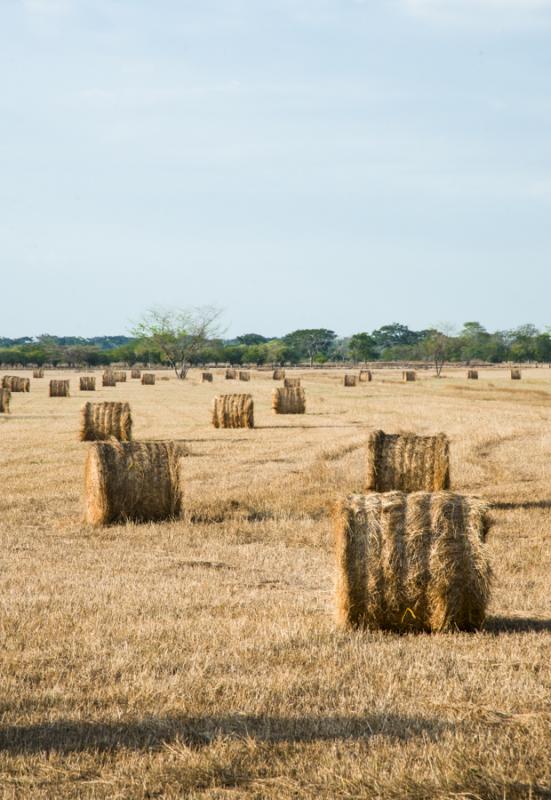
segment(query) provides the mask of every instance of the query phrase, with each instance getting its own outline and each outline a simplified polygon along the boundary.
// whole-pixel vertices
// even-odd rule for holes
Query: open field
[[[30,394],[12,394],[12,414],[0,417],[0,798],[375,798],[551,798],[551,369],[525,370],[521,381],[511,381],[507,370],[480,371],[480,380],[467,382],[463,368],[438,380],[422,373],[415,383],[401,384],[398,373],[375,372],[374,381],[345,389],[341,373],[304,373],[307,415],[275,416],[271,412],[272,373],[252,373],[251,382],[225,381],[216,370],[213,384],[201,384],[198,370],[183,383],[174,377],[148,387],[135,380],[91,393],[78,391],[78,373],[53,373],[32,382]],[[497,581],[485,630],[476,634],[403,636],[339,631],[334,624],[331,506],[337,496],[364,488],[366,436],[373,428],[427,434],[445,431],[451,439],[452,488],[491,500],[495,525],[488,539]],[[136,439],[177,440],[189,449],[182,462],[185,514],[179,522],[93,529],[82,523],[82,474],[87,444],[78,441],[79,409],[86,399],[130,401]],[[210,402],[215,393],[251,391],[255,400],[255,430],[217,430],[210,426]],[[71,398],[48,398],[49,377],[71,377]]]

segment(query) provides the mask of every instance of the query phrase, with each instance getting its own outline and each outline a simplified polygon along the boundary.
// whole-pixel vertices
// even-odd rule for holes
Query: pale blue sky
[[[476,319],[492,329],[551,322],[551,0],[90,0],[0,0],[0,337],[42,333],[92,335],[122,333],[148,305],[223,305],[229,335],[254,331],[277,336],[298,327],[328,326],[345,335],[397,320],[419,329],[442,319],[456,323]]]

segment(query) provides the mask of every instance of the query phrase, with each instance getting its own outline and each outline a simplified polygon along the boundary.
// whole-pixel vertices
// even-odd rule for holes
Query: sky
[[[542,328],[551,321],[551,0],[155,0],[0,0],[0,336],[123,334],[150,307],[220,306],[228,336],[252,331],[276,337],[297,328],[328,327],[345,336],[396,321],[420,330],[443,320],[453,325],[476,319],[492,331],[531,322]]]

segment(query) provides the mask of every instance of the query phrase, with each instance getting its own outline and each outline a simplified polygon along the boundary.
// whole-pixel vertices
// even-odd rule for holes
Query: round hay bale
[[[33,378],[36,379],[40,379],[44,377],[44,371],[41,367],[40,369],[34,369],[33,372]]]
[[[472,380],[478,380],[478,371],[474,369],[469,369],[467,375],[467,379]]]
[[[202,372],[201,381],[202,383],[207,382],[212,383],[213,381],[213,374],[210,372]]]
[[[247,371],[239,371],[239,380],[242,381],[250,381],[250,373]]]
[[[156,378],[155,374],[151,373],[142,373],[141,380],[142,385],[155,385],[155,378]]]
[[[304,414],[306,409],[305,396],[305,391],[302,387],[290,388],[281,387],[274,389],[272,395],[272,409],[275,414]]]
[[[446,492],[405,494],[398,491],[380,494],[351,495],[337,508],[334,527],[337,561],[337,613],[339,622],[345,626],[398,631],[415,630],[433,632],[471,631],[480,628],[484,621],[490,593],[492,573],[485,544],[489,523],[486,505],[480,500]]]
[[[359,381],[362,382],[371,382],[372,380],[372,374],[371,370],[367,369],[362,369],[359,373]]]
[[[405,382],[411,382],[416,381],[416,372],[412,370],[404,370],[402,373],[402,381]]]
[[[237,378],[237,370],[236,370],[232,368],[228,368],[230,369],[226,369],[225,375],[225,379],[228,380],[233,380]]]
[[[386,492],[395,490],[405,492],[448,490],[450,486],[449,444],[448,437],[443,433],[432,436],[419,436],[413,433],[395,434],[387,434],[380,430],[371,433],[368,439],[366,491]]]
[[[522,376],[521,371],[520,369],[516,368],[512,369],[511,370],[511,379],[514,380],[520,380]]]
[[[285,379],[285,369],[280,368],[276,368],[273,372],[273,380],[281,380]]]
[[[81,413],[81,424],[80,437],[81,441],[103,441],[108,440],[112,437],[120,441],[131,441],[132,419],[129,404],[120,402],[104,402],[98,403],[86,402],[82,408]]]
[[[91,443],[85,466],[85,493],[86,521],[94,526],[130,521],[141,522],[165,520],[179,516],[181,509],[180,464],[177,450],[173,443],[147,442],[110,442]]]
[[[357,383],[357,376],[352,374],[345,374],[344,377],[344,386],[347,387],[356,387]]]
[[[141,377],[141,371],[138,369],[132,369],[131,372],[131,378],[134,379],[140,379]]]
[[[252,395],[248,394],[227,394],[215,397],[213,401],[212,412],[212,422],[215,428],[254,428],[254,405]]]
[[[0,413],[10,413],[10,404],[11,394],[10,390],[6,388],[2,388],[0,391]]]
[[[49,397],[70,397],[70,384],[69,380],[50,380],[49,389]]]
[[[116,387],[116,381],[113,373],[105,372],[102,376],[102,387]]]
[[[95,377],[85,376],[80,377],[79,385],[81,391],[95,391],[96,387],[96,382]]]
[[[116,383],[122,382],[126,382],[127,380],[127,375],[126,371],[114,371],[114,376]]]
[[[297,388],[301,386],[301,379],[299,378],[286,378],[288,377],[284,378],[284,387],[287,388]]]

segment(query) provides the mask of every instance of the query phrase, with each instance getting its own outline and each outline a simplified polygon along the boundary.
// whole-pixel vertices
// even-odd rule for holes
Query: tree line
[[[392,323],[373,330],[356,333],[348,337],[340,337],[332,330],[323,328],[295,330],[280,337],[269,337],[255,333],[244,334],[231,339],[223,338],[218,331],[219,311],[209,308],[175,312],[148,312],[134,328],[131,336],[63,337],[48,335],[12,339],[0,337],[0,362],[6,365],[101,366],[122,362],[172,366],[182,378],[191,366],[208,363],[253,364],[257,365],[298,364],[321,365],[328,362],[362,363],[376,361],[422,361],[433,362],[438,373],[444,362],[551,362],[551,332],[528,324],[509,330],[489,332],[480,322],[466,322],[459,331],[432,328],[415,331],[400,323]]]

